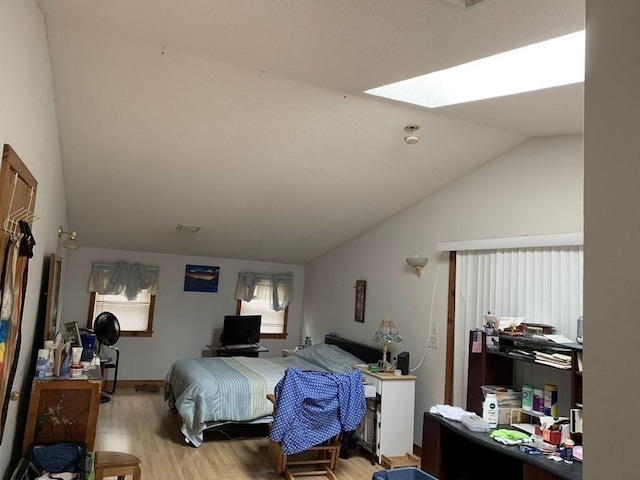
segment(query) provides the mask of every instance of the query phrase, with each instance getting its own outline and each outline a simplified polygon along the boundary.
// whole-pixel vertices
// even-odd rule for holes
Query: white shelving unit
[[[412,375],[397,376],[390,373],[372,373],[367,369],[361,368],[365,382],[376,386],[376,396],[378,400],[377,423],[375,431],[375,451],[371,452],[380,464],[382,455],[389,457],[403,455],[413,452],[413,437],[415,390],[415,381],[417,377]]]

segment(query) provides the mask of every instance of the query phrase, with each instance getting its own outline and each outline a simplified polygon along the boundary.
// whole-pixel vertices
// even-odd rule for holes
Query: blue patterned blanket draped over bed
[[[361,370],[354,370],[344,373],[335,373],[299,370],[291,366],[275,388],[276,404],[274,419],[269,438],[280,443],[284,454],[291,455],[304,451],[329,439],[343,431],[353,431],[360,422],[366,410],[363,383],[363,376]]]

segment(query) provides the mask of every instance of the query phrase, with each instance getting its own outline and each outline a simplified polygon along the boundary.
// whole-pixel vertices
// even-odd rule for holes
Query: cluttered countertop
[[[548,444],[539,439],[529,442],[516,442],[510,445],[495,439],[501,437],[501,434],[492,436],[492,432],[517,432],[509,424],[504,425],[500,424],[494,429],[487,431],[473,431],[461,421],[447,418],[442,415],[443,409],[457,409],[455,407],[436,405],[425,416],[461,436],[481,446],[531,465],[564,480],[578,480],[582,478],[582,463],[574,459],[571,463],[565,463],[555,445]],[[459,419],[464,415],[472,416],[477,414],[459,409],[457,413]],[[455,415],[449,410],[453,419]],[[521,434],[515,436],[522,438]],[[534,451],[539,448],[539,452]]]

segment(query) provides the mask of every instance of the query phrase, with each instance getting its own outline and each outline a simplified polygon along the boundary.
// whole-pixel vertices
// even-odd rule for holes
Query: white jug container
[[[483,419],[489,423],[490,428],[496,428],[498,424],[498,419],[499,415],[497,399],[495,393],[487,393],[483,405]]]

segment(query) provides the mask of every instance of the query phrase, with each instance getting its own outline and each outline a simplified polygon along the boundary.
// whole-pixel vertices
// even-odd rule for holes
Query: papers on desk
[[[447,419],[457,421],[461,421],[461,417],[464,415],[477,415],[473,412],[466,411],[461,408],[448,405],[435,405],[430,408],[430,413],[439,415]]]
[[[549,353],[538,351],[534,351],[535,357],[535,362],[561,369],[570,369],[572,360],[571,356],[559,353]]]
[[[531,435],[535,434],[535,425],[530,423],[514,423],[510,425],[512,427],[522,431]]]
[[[546,334],[538,336],[539,335],[537,335],[533,337],[544,337],[544,339],[549,340],[555,343],[562,344],[570,344],[575,343],[574,341],[562,335],[554,334]]]

